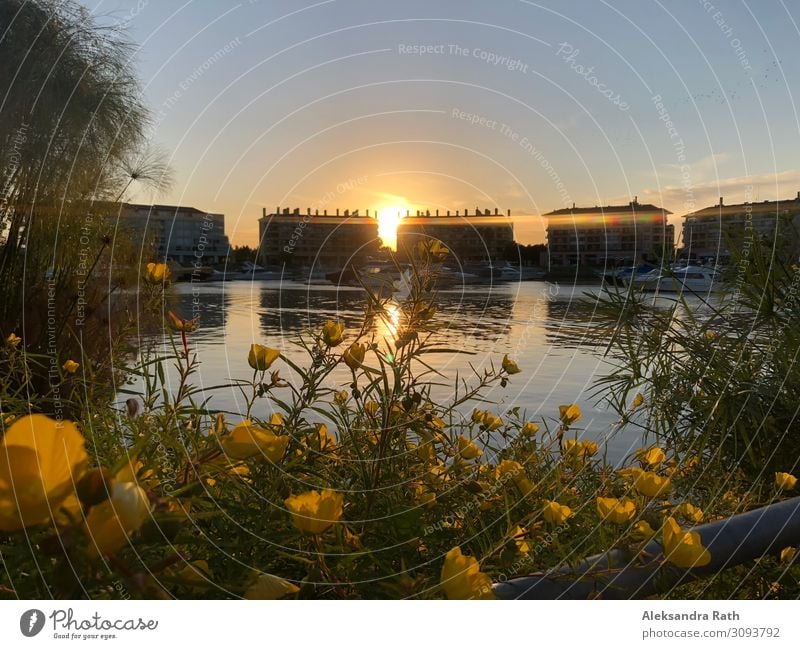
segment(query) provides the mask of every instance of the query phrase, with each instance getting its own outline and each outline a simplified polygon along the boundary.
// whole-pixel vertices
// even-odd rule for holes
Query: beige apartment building
[[[788,229],[800,227],[800,191],[796,197],[791,199],[759,202],[749,202],[726,205],[722,196],[717,204],[685,215],[682,230],[682,244],[679,256],[683,259],[705,262],[718,262],[725,263],[730,257],[729,245],[745,246],[748,240],[758,237],[767,245],[775,244],[783,246],[795,240]],[[782,220],[784,224],[783,232],[777,229]]]
[[[342,210],[305,211],[280,207],[270,214],[264,207],[259,223],[260,245],[260,260],[263,265],[285,264],[296,267],[311,267],[334,270],[353,264],[357,265],[377,253],[382,244],[378,234],[377,211]],[[497,211],[476,209],[472,214],[468,210],[443,213],[426,211],[407,212],[400,221],[397,232],[398,255],[402,260],[419,241],[437,240],[453,252],[454,264],[496,261],[506,258],[514,237],[510,214],[502,215]]]
[[[642,262],[655,262],[673,257],[674,251],[674,226],[667,222],[669,211],[651,204],[642,204],[635,199],[626,205],[618,205],[587,207],[573,207],[556,210],[544,215],[547,220],[547,243],[551,266],[581,265],[609,267],[638,264]]]
[[[117,223],[118,233],[131,237],[135,244],[141,248],[150,249],[161,261],[173,261],[185,266],[211,266],[224,263],[230,247],[228,238],[225,232],[225,215],[217,213],[208,213],[193,207],[162,205],[152,205],[124,203],[118,217],[113,217]]]
[[[376,253],[380,245],[377,220],[366,211],[362,214],[357,210],[336,210],[330,214],[325,210],[312,213],[309,208],[303,215],[298,209],[278,208],[271,214],[264,208],[259,223],[259,258],[264,265],[278,265],[285,264],[296,267],[312,267],[331,270],[340,269],[352,263],[357,264],[368,256]]]
[[[514,232],[510,209],[505,215],[496,210],[476,208],[471,214],[468,210],[442,213],[418,212],[414,215],[409,214],[401,220],[397,234],[398,250],[403,257],[420,241],[433,240],[439,241],[453,253],[452,265],[456,266],[481,262],[492,263],[508,259],[513,255]]]

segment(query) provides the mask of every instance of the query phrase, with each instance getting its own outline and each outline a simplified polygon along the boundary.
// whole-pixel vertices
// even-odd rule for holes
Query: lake
[[[592,398],[594,381],[610,370],[602,355],[603,349],[591,343],[587,336],[592,310],[577,303],[586,293],[597,295],[598,285],[562,285],[540,282],[515,282],[441,292],[436,321],[441,327],[441,345],[467,353],[441,353],[427,358],[451,381],[471,375],[470,365],[479,372],[493,363],[499,365],[505,353],[515,360],[523,372],[512,377],[506,389],[497,385],[484,395],[497,405],[485,406],[500,414],[517,405],[527,412],[526,419],[557,418],[559,404],[579,403],[584,415],[578,425],[584,438],[604,441],[616,420],[615,414]],[[296,361],[308,361],[292,342],[300,331],[318,328],[328,319],[342,321],[351,332],[361,324],[365,294],[361,289],[277,281],[234,281],[225,283],[175,284],[169,306],[186,317],[199,313],[202,325],[191,337],[201,367],[194,383],[209,387],[224,383],[228,378],[251,379],[252,373],[246,361],[251,343],[256,342],[280,349]],[[210,407],[229,412],[234,422],[246,409],[240,391],[229,388],[206,391],[203,396],[211,398]],[[617,461],[641,445],[637,431],[623,431],[609,439],[608,456]],[[349,372],[345,366],[331,376],[330,386],[346,387],[350,382]],[[274,366],[286,380],[295,380],[285,363],[278,361]],[[442,387],[436,397],[445,401],[453,389]],[[269,413],[256,411],[261,418]]]

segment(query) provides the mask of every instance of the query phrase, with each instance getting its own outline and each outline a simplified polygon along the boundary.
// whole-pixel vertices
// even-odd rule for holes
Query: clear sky
[[[544,241],[542,214],[574,203],[591,206],[632,200],[662,205],[678,216],[713,203],[793,197],[800,189],[800,121],[794,95],[800,80],[799,34],[800,3],[787,0],[436,0],[241,0],[81,0],[102,24],[122,23],[136,46],[135,62],[154,113],[153,139],[171,153],[177,181],[169,195],[135,195],[136,200],[186,204],[226,215],[228,233],[236,244],[255,244],[262,207],[372,209],[402,206],[446,209],[511,208],[519,241],[532,243]]]

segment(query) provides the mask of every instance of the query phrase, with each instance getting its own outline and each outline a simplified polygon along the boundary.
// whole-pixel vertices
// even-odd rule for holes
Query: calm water
[[[495,387],[485,395],[497,405],[485,406],[502,415],[509,408],[520,406],[531,420],[557,417],[559,404],[578,403],[584,414],[579,424],[585,437],[601,441],[609,434],[616,416],[593,398],[592,382],[609,370],[600,349],[589,342],[586,329],[591,323],[592,309],[579,306],[577,299],[599,292],[597,286],[580,285],[568,286],[534,282],[522,282],[442,292],[437,321],[442,327],[442,344],[469,354],[442,353],[428,358],[452,382],[456,376],[469,377],[472,367],[479,372],[493,362],[499,365],[505,353],[516,359],[523,373],[513,376],[507,388]],[[171,306],[183,314],[200,313],[202,327],[192,336],[201,365],[197,385],[212,387],[232,378],[249,379],[252,373],[246,359],[252,341],[278,348],[307,365],[307,360],[292,342],[299,331],[319,327],[326,319],[341,320],[352,331],[362,320],[364,293],[359,289],[285,282],[239,282],[175,285]],[[211,397],[210,407],[230,411],[233,420],[245,410],[240,392],[229,388],[206,391],[204,397]],[[622,433],[609,440],[609,457],[617,460],[641,444],[635,432]],[[347,386],[350,373],[344,368],[332,376],[329,385]],[[293,380],[285,364],[279,360],[275,366],[287,380]],[[445,400],[453,389],[442,386],[437,397]]]

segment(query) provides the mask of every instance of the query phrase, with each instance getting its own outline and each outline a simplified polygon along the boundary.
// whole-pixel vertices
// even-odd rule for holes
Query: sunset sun
[[[395,250],[397,249],[397,230],[400,223],[409,208],[402,205],[390,205],[377,209],[378,230],[378,234],[382,241],[383,245]]]

